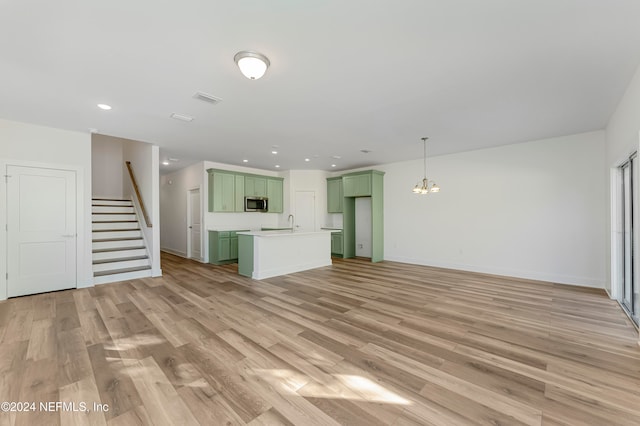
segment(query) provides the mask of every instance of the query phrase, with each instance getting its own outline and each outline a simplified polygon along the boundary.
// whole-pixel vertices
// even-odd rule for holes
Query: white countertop
[[[236,233],[239,235],[247,235],[261,237],[280,237],[295,236],[315,234],[320,234],[331,233],[331,230],[311,231],[300,231],[280,230],[274,230],[270,231],[260,231],[240,232]]]

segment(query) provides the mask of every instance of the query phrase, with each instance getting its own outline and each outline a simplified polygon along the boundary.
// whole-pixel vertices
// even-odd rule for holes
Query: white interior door
[[[201,250],[201,216],[200,209],[200,189],[194,189],[188,191],[188,246],[188,257],[200,260],[202,259]]]
[[[7,166],[7,216],[8,274],[7,295],[12,297],[72,288],[76,288],[76,171],[14,166]]]
[[[295,191],[295,210],[294,217],[295,229],[301,231],[316,231],[315,218],[315,191]]]

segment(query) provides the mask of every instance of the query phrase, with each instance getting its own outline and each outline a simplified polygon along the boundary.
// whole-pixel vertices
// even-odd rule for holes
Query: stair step
[[[134,214],[110,213],[92,213],[92,222],[111,222],[118,221],[116,222],[123,221],[136,221],[138,217]]]
[[[130,248],[135,247],[144,247],[144,240],[141,238],[117,238],[115,239],[109,239],[94,241],[92,243],[92,250],[121,250]]]
[[[93,272],[111,271],[129,268],[135,268],[139,267],[150,266],[149,258],[145,256],[143,259],[139,259],[118,261],[103,263],[94,263],[92,267]]]
[[[95,265],[98,264],[102,264],[120,262],[148,259],[148,257],[145,253],[145,255],[134,256],[124,257],[109,258],[101,259],[94,259],[92,263]]]
[[[146,246],[132,246],[130,247],[118,247],[110,248],[96,249],[92,250],[92,254],[107,253],[120,251],[139,250],[144,250]]]
[[[131,206],[95,206],[95,204],[92,208],[92,213],[111,214],[130,214],[134,213],[134,208]]]
[[[92,205],[98,205],[119,206],[131,206],[133,205],[131,200],[106,199],[99,199],[93,198],[92,201]]]
[[[139,229],[135,230],[108,230],[110,231],[93,230],[92,235],[93,241],[111,240],[115,239],[124,238],[138,238],[142,236],[142,232]]]
[[[142,230],[138,227],[134,228],[128,228],[120,229],[116,228],[110,229],[93,229],[92,232],[93,233],[116,232],[121,232],[136,231],[140,231]]]
[[[112,230],[135,229],[139,229],[139,225],[137,221],[113,221],[109,222],[105,221],[93,221],[92,224],[92,231]]]
[[[94,277],[121,274],[139,271],[151,270],[151,266],[142,266],[140,267],[131,267],[108,271],[102,271],[94,272]]]

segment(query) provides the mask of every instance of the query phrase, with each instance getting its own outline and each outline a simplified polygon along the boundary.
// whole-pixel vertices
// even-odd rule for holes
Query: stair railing
[[[133,188],[139,203],[146,226],[150,228],[152,224],[150,220],[143,200],[132,168],[130,161],[126,161],[126,165],[130,176]]]

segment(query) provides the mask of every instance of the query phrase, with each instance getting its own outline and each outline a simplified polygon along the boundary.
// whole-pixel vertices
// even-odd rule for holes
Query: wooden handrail
[[[129,173],[134,190],[139,202],[145,222],[146,226],[150,228],[152,224],[150,220],[143,200],[136,180],[134,174],[130,161],[126,161],[127,168]]]

